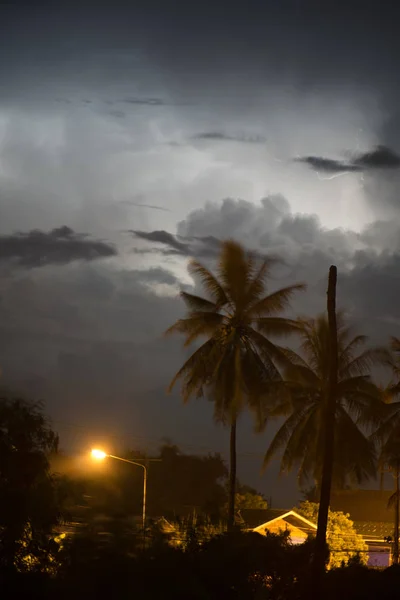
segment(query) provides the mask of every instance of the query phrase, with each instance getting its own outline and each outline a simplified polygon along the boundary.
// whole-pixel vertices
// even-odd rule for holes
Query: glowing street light
[[[102,460],[106,458],[107,456],[107,455],[104,451],[97,449],[93,449],[91,452],[92,457],[98,460]]]
[[[147,470],[146,466],[140,463],[109,454],[99,449],[92,449],[91,454],[92,457],[97,460],[103,460],[106,458],[111,458],[140,467],[144,470],[143,489],[143,502],[142,519],[143,535],[143,539],[145,539],[146,508],[147,477]]]

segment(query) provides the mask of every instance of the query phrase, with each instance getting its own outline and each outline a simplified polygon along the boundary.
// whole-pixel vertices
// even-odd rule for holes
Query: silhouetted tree
[[[376,443],[380,453],[379,459],[381,470],[388,466],[394,477],[394,492],[389,501],[389,505],[394,508],[394,534],[393,561],[394,565],[399,563],[399,537],[400,515],[400,494],[399,487],[400,465],[400,403],[399,399],[400,395],[400,340],[395,337],[391,337],[390,342],[390,349],[384,357],[383,363],[390,371],[392,379],[385,389],[381,389],[382,409],[382,416],[380,425],[374,433],[372,439]]]
[[[221,246],[216,275],[195,259],[189,262],[189,274],[200,279],[208,299],[181,291],[181,296],[188,309],[187,317],[176,322],[166,333],[179,333],[185,336],[186,347],[202,338],[207,339],[188,359],[174,377],[170,386],[171,391],[178,380],[182,381],[181,391],[184,401],[207,394],[214,404],[216,419],[230,425],[230,465],[228,527],[233,528],[235,511],[236,459],[236,430],[238,417],[246,407],[256,414],[258,423],[264,419],[262,400],[271,383],[281,379],[275,360],[282,356],[278,347],[270,341],[270,337],[285,335],[297,330],[297,322],[279,316],[287,306],[294,292],[303,289],[304,285],[293,285],[266,296],[266,284],[273,261],[269,259],[259,260],[255,254],[247,251],[239,244],[233,241],[224,241]]]
[[[53,554],[58,549],[51,536],[54,526],[58,524],[62,517],[62,509],[66,488],[61,479],[51,474],[49,464],[49,455],[57,450],[58,438],[49,425],[40,404],[27,402],[19,398],[4,397],[0,398],[0,567],[2,571],[25,570],[39,569],[49,565]]]
[[[316,319],[301,320],[301,353],[287,351],[293,365],[286,369],[288,396],[275,407],[276,414],[287,414],[286,419],[274,437],[265,456],[265,465],[282,450],[281,471],[286,473],[296,467],[299,484],[304,486],[311,478],[315,486],[313,500],[319,501],[325,438],[325,429],[323,425],[326,414],[329,371],[330,338],[328,320],[324,314]],[[336,398],[334,408],[334,436],[335,460],[333,466],[333,486],[343,488],[349,483],[361,483],[376,475],[375,448],[365,433],[373,428],[380,417],[380,392],[370,378],[370,369],[381,355],[381,349],[361,349],[368,339],[364,336],[355,334],[346,323],[343,314],[339,313],[337,318],[338,338],[338,358]]]
[[[329,562],[329,568],[340,567],[343,563],[347,564],[358,556],[360,564],[367,564],[367,553],[368,547],[364,541],[362,535],[357,534],[353,523],[348,515],[340,511],[328,511],[327,535],[327,541],[330,553]],[[306,501],[301,503],[298,509],[299,513],[312,522],[317,523],[319,504]]]
[[[178,516],[194,510],[218,518],[226,497],[224,482],[227,476],[227,469],[221,456],[217,453],[200,456],[182,453],[175,445],[164,445],[160,450],[159,456],[161,461],[150,464],[148,488],[149,509],[154,516]]]

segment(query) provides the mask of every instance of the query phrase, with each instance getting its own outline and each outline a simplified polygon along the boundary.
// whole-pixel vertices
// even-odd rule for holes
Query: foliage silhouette
[[[2,573],[13,571],[31,571],[52,568],[59,547],[52,534],[53,528],[67,518],[66,505],[70,490],[66,479],[50,472],[49,456],[58,449],[58,438],[49,425],[42,411],[41,403],[31,403],[19,398],[3,396],[0,400],[0,569]]]
[[[328,321],[324,314],[315,319],[300,320],[301,355],[287,349],[287,355],[292,363],[285,372],[288,393],[275,408],[274,414],[283,414],[287,416],[273,439],[265,456],[263,465],[267,465],[282,449],[281,470],[286,473],[296,467],[300,486],[304,485],[311,479],[318,490],[321,478],[324,437],[321,425],[325,409],[328,374],[329,338]],[[363,335],[355,335],[345,321],[343,313],[339,313],[337,318],[338,328],[338,376],[335,433],[335,458],[333,474],[334,487],[343,488],[349,483],[361,483],[376,475],[376,459],[374,446],[368,438],[366,432],[374,427],[381,417],[380,402],[380,392],[370,377],[370,369],[382,357],[381,349],[366,349],[359,351],[368,339]]]
[[[357,533],[349,516],[342,512],[328,510],[327,542],[329,547],[330,555],[328,564],[329,568],[339,567],[343,564],[347,564],[352,561],[357,560],[362,565],[367,563],[367,553],[368,547],[365,543],[362,536]],[[318,515],[318,504],[306,501],[300,504],[298,512],[311,521],[316,523]]]
[[[230,425],[230,462],[228,526],[233,528],[235,512],[236,460],[236,430],[238,417],[247,406],[255,415],[259,425],[265,421],[264,399],[275,388],[272,384],[282,381],[277,365],[285,356],[279,347],[271,342],[270,338],[290,334],[298,329],[297,322],[280,316],[295,292],[304,289],[304,285],[293,285],[266,295],[267,283],[274,260],[266,258],[261,259],[234,241],[224,241],[222,245],[215,275],[195,259],[189,262],[189,273],[200,281],[207,295],[207,299],[181,291],[181,296],[187,307],[187,317],[177,321],[166,333],[179,333],[185,337],[185,348],[201,339],[207,338],[193,353],[176,374],[170,385],[170,391],[180,379],[182,396],[185,402],[192,397],[200,397],[206,394],[213,401],[215,419]]]

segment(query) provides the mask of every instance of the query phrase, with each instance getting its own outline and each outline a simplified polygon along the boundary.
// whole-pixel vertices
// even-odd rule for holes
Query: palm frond
[[[349,357],[350,359],[354,356],[354,352],[361,346],[363,346],[368,342],[368,337],[364,335],[357,335],[348,342],[348,331],[343,331],[342,329],[340,343],[341,350],[339,354],[339,362],[341,359],[344,363],[348,362],[347,358]]]
[[[317,447],[320,439],[319,432],[321,420],[320,414],[321,412],[321,406],[314,404],[309,404],[307,410],[304,414],[302,419],[293,430],[282,457],[281,466],[282,470],[286,472],[290,472],[296,464],[299,465],[297,476],[301,485],[305,482],[318,459]]]
[[[183,334],[185,337],[184,347],[188,346],[200,337],[209,336],[214,334],[218,328],[222,326],[224,322],[224,316],[218,313],[193,311],[187,319],[180,319],[163,334],[167,336],[178,333]]]
[[[256,264],[254,255],[250,252],[246,252],[242,245],[233,240],[228,240],[223,242],[221,249],[220,257],[217,269],[218,277],[226,294],[235,308],[237,313],[241,312],[245,305],[246,296],[246,292],[254,274]]]
[[[390,509],[395,507],[397,502],[400,500],[399,496],[400,494],[399,492],[395,491],[389,498],[387,504],[387,508]]]
[[[242,373],[244,390],[247,400],[247,405],[255,417],[256,432],[260,432],[264,430],[267,420],[272,414],[277,405],[289,401],[289,394],[284,382],[278,373],[271,377],[271,372],[259,355],[253,346],[249,343],[245,343],[242,361]]]
[[[180,379],[184,379],[181,391],[185,402],[195,393],[200,392],[201,388],[211,379],[215,366],[214,362],[216,350],[218,350],[218,346],[215,340],[211,338],[196,350],[185,362],[175,375],[168,387],[168,394],[172,391],[176,383]]]
[[[265,335],[275,337],[279,337],[288,336],[294,334],[299,333],[300,329],[298,321],[292,319],[281,317],[263,317],[255,319],[255,325],[259,331]]]
[[[273,257],[269,257],[263,259],[261,264],[258,270],[249,284],[246,293],[246,305],[250,306],[260,299],[261,295],[265,294],[266,288],[266,281],[270,273],[271,268],[277,261],[277,259]]]
[[[271,461],[282,449],[286,445],[299,423],[301,423],[310,409],[310,407],[306,406],[298,409],[286,418],[284,422],[278,430],[271,442],[264,457],[263,464],[263,469],[265,469]]]
[[[189,262],[188,271],[190,275],[200,280],[203,287],[217,307],[224,307],[230,305],[231,303],[225,292],[224,288],[213,274],[208,269],[195,259],[193,259]]]
[[[264,362],[266,366],[269,365],[271,377],[271,379],[275,379],[277,375],[280,376],[277,364],[280,368],[284,369],[290,366],[290,360],[287,355],[284,348],[272,342],[261,333],[250,327],[247,327],[245,331],[249,340],[257,350],[261,358]]]
[[[335,464],[340,467],[342,471],[347,472],[348,477],[358,484],[376,476],[376,455],[374,446],[370,439],[368,439],[343,407],[339,407],[337,415],[335,435]]]
[[[185,303],[187,307],[190,311],[202,311],[215,312],[219,310],[217,304],[199,296],[187,293],[188,292],[181,291],[180,296]]]
[[[377,364],[382,363],[384,349],[378,348],[372,348],[364,351],[356,357],[352,357],[348,353],[345,357],[342,353],[339,359],[339,376],[343,378],[351,377],[357,375],[361,375],[369,373],[372,368]]]
[[[278,313],[284,311],[289,305],[290,301],[295,293],[299,291],[303,291],[307,288],[305,284],[294,284],[296,285],[289,286],[276,291],[265,297],[257,301],[246,310],[246,314],[248,318],[252,317],[253,318],[277,314]]]
[[[288,365],[285,369],[285,377],[292,390],[293,389],[301,390],[303,391],[307,389],[311,392],[314,392],[321,389],[321,381],[318,376],[310,367],[299,364],[300,365],[292,365]]]
[[[400,401],[392,404],[383,404],[381,408],[382,414],[380,424],[371,436],[372,441],[383,449],[385,445],[389,446],[392,440],[396,438],[400,429]]]
[[[281,348],[282,351],[285,355],[288,361],[288,364],[296,366],[298,365],[299,366],[310,369],[310,367],[308,364],[301,355],[291,349],[287,347],[283,347],[285,348]]]
[[[380,422],[382,415],[382,410],[381,391],[370,378],[369,375],[359,375],[340,381],[337,385],[337,392],[338,400],[345,404],[350,414],[359,422],[364,419],[363,425],[367,424],[366,423],[367,410],[371,409],[371,416],[376,412],[376,422]]]

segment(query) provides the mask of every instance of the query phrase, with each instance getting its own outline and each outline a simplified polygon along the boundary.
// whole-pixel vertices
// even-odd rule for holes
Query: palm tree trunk
[[[400,500],[399,495],[399,484],[400,466],[400,462],[398,461],[396,462],[395,481],[395,520],[394,533],[393,556],[393,564],[399,564],[399,526],[400,508],[399,504]]]
[[[236,417],[234,417],[231,424],[230,435],[230,470],[229,479],[228,502],[228,531],[230,531],[234,528],[235,518],[235,506],[236,484],[236,466],[237,468],[236,459],[236,426],[237,424]]]
[[[327,296],[327,306],[329,329],[329,372],[325,421],[322,425],[324,433],[324,450],[320,492],[320,498],[314,556],[314,571],[313,576],[314,586],[314,598],[321,599],[321,591],[322,579],[325,569],[326,547],[326,538],[330,500],[334,459],[335,416],[338,360],[337,341],[336,306],[336,294],[337,272],[336,266],[330,266]]]

